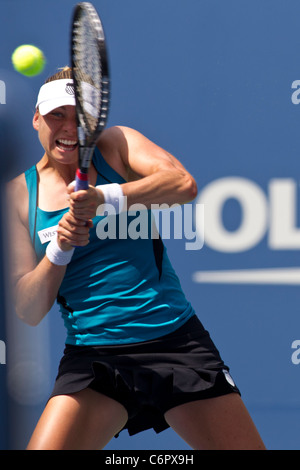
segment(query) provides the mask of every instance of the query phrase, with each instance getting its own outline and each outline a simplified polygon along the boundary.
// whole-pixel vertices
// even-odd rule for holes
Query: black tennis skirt
[[[116,346],[80,346],[66,345],[64,353],[59,366],[59,370],[51,397],[58,395],[75,393],[88,387],[112,398],[121,403],[126,409],[128,413],[128,421],[124,427],[130,435],[152,428],[158,433],[169,427],[164,418],[164,413],[174,407],[192,401],[215,397],[234,392],[240,393],[229,373],[229,369],[223,362],[217,349],[208,334],[195,314],[183,327],[170,334],[147,342]]]

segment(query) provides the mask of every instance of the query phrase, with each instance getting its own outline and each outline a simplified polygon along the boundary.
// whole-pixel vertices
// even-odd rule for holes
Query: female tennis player
[[[124,428],[132,435],[152,428],[159,433],[170,426],[194,449],[263,449],[264,445],[242,401],[240,394],[208,333],[185,297],[160,237],[126,237],[120,228],[125,219],[127,226],[138,216],[123,210],[136,203],[144,205],[150,228],[153,223],[150,208],[153,203],[182,204],[194,199],[197,192],[195,181],[178,160],[135,130],[124,127],[115,127],[104,130],[97,144],[89,174],[90,184],[88,189],[75,192],[73,182],[78,160],[78,140],[70,69],[66,68],[53,75],[40,89],[33,121],[45,154],[37,164],[11,182],[10,195],[14,203],[13,224],[11,235],[13,256],[12,269],[17,315],[29,325],[38,325],[57,299],[66,329],[66,344],[53,390],[29,443],[27,449],[101,449]],[[117,236],[99,237],[99,227],[106,228],[109,220],[119,227]]]

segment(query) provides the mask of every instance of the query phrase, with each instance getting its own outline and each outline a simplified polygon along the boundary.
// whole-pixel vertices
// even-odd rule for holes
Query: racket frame
[[[78,155],[79,164],[76,174],[76,179],[75,190],[83,189],[87,189],[89,185],[88,173],[96,143],[107,122],[109,108],[110,86],[108,57],[105,36],[103,26],[98,14],[93,5],[88,2],[80,2],[75,6],[72,20],[71,33],[71,63],[74,86],[76,105],[76,114],[79,144]],[[101,96],[97,119],[97,124],[95,130],[91,130],[83,108],[78,96],[79,94],[80,80],[76,73],[75,48],[75,33],[80,24],[80,20],[83,14],[87,15],[89,25],[94,36],[94,40],[97,45],[101,67],[101,80],[99,85]]]

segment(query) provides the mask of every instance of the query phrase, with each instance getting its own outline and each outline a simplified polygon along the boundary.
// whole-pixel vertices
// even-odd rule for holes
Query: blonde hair
[[[72,68],[68,66],[66,66],[62,68],[57,72],[56,73],[45,80],[45,83],[48,83],[56,80],[63,79],[72,79],[73,77]]]
[[[58,70],[58,72],[46,79],[45,84],[56,80],[65,79],[73,79],[73,70],[70,66],[66,66],[62,68]],[[90,76],[84,73],[81,73],[81,79],[90,84],[94,86],[94,82]]]

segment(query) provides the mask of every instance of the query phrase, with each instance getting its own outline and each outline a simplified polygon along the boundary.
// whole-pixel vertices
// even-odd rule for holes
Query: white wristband
[[[67,251],[62,251],[57,242],[57,237],[55,236],[48,245],[46,249],[46,255],[50,262],[56,265],[60,265],[61,266],[66,265],[70,262],[74,252],[75,248],[72,249]]]
[[[108,205],[113,206],[116,214],[121,213],[124,203],[125,197],[123,193],[122,189],[120,185],[116,183],[113,183],[105,185],[100,185],[96,186],[96,189],[100,189],[104,196],[104,204],[98,207],[102,208],[98,213],[100,214],[105,212],[106,210],[109,211]]]

